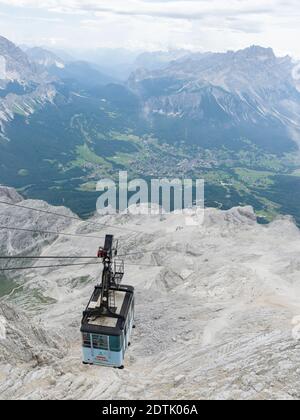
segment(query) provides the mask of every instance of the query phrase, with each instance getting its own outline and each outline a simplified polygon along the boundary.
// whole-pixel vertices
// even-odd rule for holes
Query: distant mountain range
[[[163,137],[169,142],[183,141],[197,143],[205,147],[220,146],[239,147],[239,140],[245,137],[272,152],[282,152],[295,148],[294,142],[300,141],[300,93],[292,76],[293,65],[291,57],[277,58],[271,49],[254,46],[241,51],[224,53],[191,54],[184,50],[141,54],[135,61],[136,70],[131,75],[126,87],[134,93],[141,106],[141,116],[158,137]],[[1,120],[11,120],[15,113],[31,114],[37,106],[52,102],[58,92],[53,85],[60,83],[72,85],[75,89],[99,87],[114,82],[114,78],[104,75],[92,64],[81,61],[65,62],[55,54],[42,48],[29,48],[25,52],[1,36],[0,41],[0,56]],[[15,95],[12,101],[10,94]]]
[[[290,57],[277,58],[271,49],[254,46],[241,51],[222,54],[190,54],[171,62],[167,67],[152,71],[139,70],[131,75],[129,85],[142,99],[144,115],[151,123],[154,130],[170,140],[177,141],[199,142],[207,147],[213,145],[235,147],[240,147],[239,140],[245,137],[271,152],[282,152],[295,147],[293,141],[300,142],[300,93],[292,76],[293,64]],[[170,126],[175,126],[177,130],[170,130]]]
[[[164,52],[144,53],[138,56],[122,54],[114,59],[107,51],[98,54],[97,63],[77,60],[68,55],[41,48],[19,48],[7,39],[0,37],[0,182],[17,188],[30,197],[41,198],[55,204],[64,204],[83,215],[95,210],[95,183],[102,176],[114,177],[119,169],[128,170],[130,176],[157,177],[204,177],[207,181],[207,200],[209,205],[227,208],[237,205],[252,204],[265,221],[279,213],[290,213],[300,220],[300,196],[290,191],[298,188],[300,162],[298,151],[300,140],[300,95],[297,84],[292,75],[295,64],[290,57],[277,58],[271,49],[254,46],[237,52],[217,53],[192,53],[184,50]],[[113,74],[104,74],[103,69],[108,68],[107,57],[111,57],[111,65],[118,62],[118,72],[133,70],[127,81],[118,82]],[[99,57],[103,57],[103,63],[99,62]]]

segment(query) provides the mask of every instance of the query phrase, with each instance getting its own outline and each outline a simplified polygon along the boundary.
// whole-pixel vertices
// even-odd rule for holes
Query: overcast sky
[[[53,45],[57,47],[86,49],[100,47],[121,47],[152,50],[172,48],[186,48],[203,51],[220,51],[243,48],[253,44],[272,47],[276,53],[283,55],[288,54],[300,58],[300,0],[154,0],[0,0],[0,34],[19,44],[42,45]]]

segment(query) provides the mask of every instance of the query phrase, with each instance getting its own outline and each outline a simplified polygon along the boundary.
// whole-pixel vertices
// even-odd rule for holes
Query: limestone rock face
[[[40,209],[46,212],[48,211],[74,217],[76,216],[70,211],[64,208],[56,208],[44,202],[35,200],[26,200],[12,188],[0,186],[0,202],[17,204],[19,207],[10,206],[0,203],[1,214],[0,219],[0,251],[1,255],[39,255],[43,248],[53,242],[59,236],[55,233],[66,229],[73,223],[70,220],[50,214],[35,211],[35,209]],[[5,262],[0,262],[0,267],[6,267]],[[8,230],[9,227],[22,230]],[[40,233],[35,231],[45,231],[45,233]],[[23,208],[23,206],[28,207],[30,209]]]
[[[56,358],[63,358],[65,350],[63,344],[63,340],[39,325],[30,321],[30,317],[23,312],[8,304],[2,303],[0,309],[0,315],[2,322],[2,328],[3,332],[1,340],[1,346],[0,363],[8,363],[13,364],[25,362],[33,362],[33,366],[51,363]]]
[[[31,61],[27,54],[13,43],[4,37],[0,36],[0,108],[0,139],[8,140],[6,137],[6,125],[16,117],[16,108],[20,114],[28,117],[45,104],[52,103],[57,94],[54,84],[54,78],[50,76],[44,68],[40,68],[34,61]]]
[[[0,185],[0,201],[15,203],[17,203],[23,200],[22,196],[19,194],[17,192],[14,188],[12,188]]]
[[[0,212],[0,225],[10,223],[81,234],[81,238],[70,236],[35,236],[28,232],[1,232],[1,255],[8,252],[14,255],[25,249],[32,255],[57,256],[55,263],[65,263],[64,256],[94,256],[106,233],[113,233],[120,241],[119,255],[126,255],[124,284],[134,285],[136,292],[136,327],[125,360],[125,369],[120,376],[115,369],[82,366],[80,326],[81,315],[91,295],[94,285],[100,282],[101,265],[85,265],[96,260],[84,260],[82,266],[33,269],[12,273],[8,281],[13,282],[14,288],[0,297],[0,399],[22,398],[33,399],[77,398],[112,399],[116,397],[133,399],[299,399],[300,325],[299,249],[300,239],[299,231],[291,218],[280,218],[269,225],[258,225],[252,207],[227,210],[206,209],[203,224],[188,226],[184,215],[136,215],[96,216],[84,222],[38,214],[33,211],[8,206]],[[50,209],[62,214],[72,214],[66,209],[52,207],[43,202],[22,200],[15,191],[2,189],[2,194],[9,194],[10,199],[30,207]],[[31,264],[41,265],[37,260]]]

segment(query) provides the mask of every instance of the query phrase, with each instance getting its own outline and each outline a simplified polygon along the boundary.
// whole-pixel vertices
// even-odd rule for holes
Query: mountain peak
[[[275,59],[276,57],[274,52],[272,48],[268,48],[255,45],[246,48],[238,51],[235,54],[235,55],[244,57],[250,59],[262,59],[266,60]]]
[[[10,41],[6,38],[2,36],[0,36],[0,55],[6,56],[7,55],[12,55],[22,57],[26,57],[26,54],[18,47],[12,42]]]
[[[0,57],[2,64],[2,70],[0,73],[0,79],[15,80],[23,80],[27,77],[33,77],[34,70],[32,67],[26,54],[18,47],[15,44],[4,37],[0,36]]]
[[[29,57],[31,61],[40,66],[47,68],[54,66],[54,67],[63,68],[65,67],[64,61],[62,59],[52,52],[41,47],[33,47],[35,48],[30,48],[26,50],[26,53],[28,57]]]
[[[14,43],[10,41],[6,38],[0,35],[0,48],[3,47],[12,46],[16,48],[15,44]]]

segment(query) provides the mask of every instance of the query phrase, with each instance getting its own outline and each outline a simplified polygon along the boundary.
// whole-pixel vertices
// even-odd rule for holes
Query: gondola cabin
[[[96,286],[87,308],[83,316],[81,329],[83,345],[83,363],[122,368],[126,350],[130,344],[130,338],[134,324],[134,291],[133,287],[127,286],[122,286],[117,289],[113,290],[115,303],[115,312],[104,314],[94,314],[90,311],[95,309],[99,301],[101,294],[101,286]]]
[[[98,257],[102,259],[103,266],[102,279],[101,284],[95,287],[94,291],[86,309],[83,314],[81,326],[83,353],[83,363],[86,364],[108,366],[112,367],[123,368],[123,363],[126,350],[130,343],[130,337],[134,324],[134,288],[130,286],[120,286],[124,275],[124,261],[115,259],[118,253],[117,248],[114,244],[113,235],[106,235],[104,247],[99,248]]]

